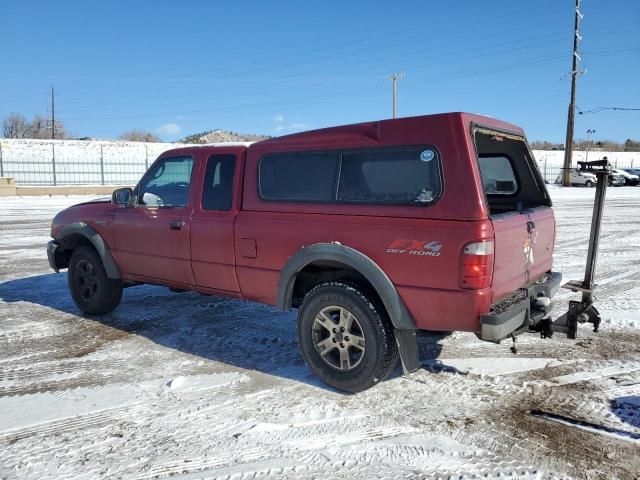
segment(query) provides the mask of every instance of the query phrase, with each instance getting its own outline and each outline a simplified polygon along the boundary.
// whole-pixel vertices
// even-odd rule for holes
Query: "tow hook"
[[[552,323],[550,312],[551,308],[551,301],[550,297],[540,296],[533,301],[532,307],[532,312],[531,316],[534,321],[533,330],[538,332],[541,334],[541,338],[551,338],[553,334]]]

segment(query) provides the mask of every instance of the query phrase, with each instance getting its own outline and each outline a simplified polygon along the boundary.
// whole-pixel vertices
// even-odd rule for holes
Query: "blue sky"
[[[529,138],[564,142],[568,102],[573,23],[573,0],[421,1],[139,1],[2,2],[0,25],[3,55],[0,71],[0,118],[12,112],[49,115],[49,88],[56,86],[56,114],[75,136],[113,137],[133,128],[155,131],[167,141],[200,131],[219,128],[235,131],[273,135],[340,124],[391,117],[391,84],[384,78],[395,71],[407,74],[399,83],[399,116],[463,110],[490,115],[524,126]],[[640,2],[636,0],[584,0],[581,51],[586,74],[578,78],[577,106],[583,110],[604,106],[640,108]],[[577,115],[576,138],[584,137],[588,128],[597,129],[596,139],[640,139],[640,112],[603,111],[595,114]]]

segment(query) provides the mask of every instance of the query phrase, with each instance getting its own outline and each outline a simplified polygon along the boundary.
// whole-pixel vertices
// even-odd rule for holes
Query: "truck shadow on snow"
[[[89,318],[108,327],[147,338],[157,344],[206,359],[285,378],[332,390],[317,379],[305,365],[298,349],[296,333],[296,312],[282,312],[273,307],[239,300],[206,296],[190,292],[177,294],[163,287],[144,285],[125,289],[121,304],[111,314]],[[52,273],[7,281],[0,284],[0,300],[8,303],[25,302],[24,316],[43,318],[42,311],[29,312],[30,304],[39,305],[77,317],[83,316],[71,299],[67,286],[66,275]],[[420,332],[418,337],[421,362],[430,372],[459,372],[454,368],[443,364],[438,358],[442,349],[441,340],[449,334]],[[400,363],[388,378],[402,376]],[[65,315],[64,320],[74,320]]]
[[[636,428],[640,428],[640,396],[626,396],[613,399],[610,403],[610,407],[613,413],[622,421]]]

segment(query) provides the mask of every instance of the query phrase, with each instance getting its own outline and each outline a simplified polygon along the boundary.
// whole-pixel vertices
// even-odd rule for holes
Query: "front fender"
[[[56,234],[55,240],[61,250],[73,249],[75,246],[77,235],[84,237],[97,251],[102,261],[108,278],[115,279],[121,279],[121,273],[115,261],[110,253],[106,244],[98,232],[90,226],[82,222],[76,222],[63,226]]]

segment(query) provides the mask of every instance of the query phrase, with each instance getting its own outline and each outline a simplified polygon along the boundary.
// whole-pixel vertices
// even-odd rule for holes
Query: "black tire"
[[[68,272],[68,285],[74,302],[81,311],[88,315],[100,315],[109,313],[117,307],[122,297],[123,281],[108,278],[101,260],[97,252],[91,247],[83,245],[73,250],[69,263]]]
[[[353,393],[365,390],[385,379],[398,361],[398,350],[395,340],[392,326],[385,312],[378,308],[359,290],[346,284],[335,282],[319,284],[306,295],[298,312],[298,339],[301,352],[306,362],[315,375],[328,385],[337,389]],[[340,331],[340,325],[347,325],[347,330]]]
[[[585,183],[585,185],[588,189],[589,188],[593,187],[594,184],[593,183],[591,180],[587,180]]]

